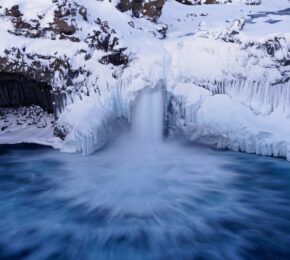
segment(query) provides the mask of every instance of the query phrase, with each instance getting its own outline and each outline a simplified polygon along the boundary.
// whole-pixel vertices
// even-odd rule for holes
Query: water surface
[[[0,259],[185,259],[290,259],[290,164],[282,160],[229,152],[220,152],[188,144],[167,143],[147,146],[143,144],[124,145],[125,140],[91,156],[86,156],[63,154],[49,148],[29,145],[0,146]]]

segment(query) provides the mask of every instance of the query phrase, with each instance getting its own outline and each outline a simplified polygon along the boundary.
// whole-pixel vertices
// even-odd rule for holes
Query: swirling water
[[[63,154],[46,147],[28,145],[0,146],[0,259],[191,259],[289,259],[290,253],[290,164],[281,160],[230,152],[221,152],[190,144],[170,143],[138,147],[122,145],[127,141],[124,136],[125,141],[115,144],[96,154],[85,157],[78,155]]]
[[[290,259],[290,163],[280,160],[228,152],[220,152],[189,144],[162,142],[163,102],[162,90],[142,92],[134,111],[132,133],[124,136],[104,150],[90,156],[62,154],[57,151],[44,147],[27,145],[9,146],[0,146],[0,259],[29,259],[33,260],[56,259],[96,260],[105,259],[253,259]]]

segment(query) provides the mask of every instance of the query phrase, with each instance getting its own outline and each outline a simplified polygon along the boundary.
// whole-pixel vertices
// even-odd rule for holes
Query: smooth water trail
[[[154,90],[148,90],[140,94],[139,98],[138,98],[134,108],[133,114],[132,127],[133,140],[137,142],[152,143],[159,143],[162,141],[163,129],[163,124],[164,102],[164,98],[162,89],[158,89]]]

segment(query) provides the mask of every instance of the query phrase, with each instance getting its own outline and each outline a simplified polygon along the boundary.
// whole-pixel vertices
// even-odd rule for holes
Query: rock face
[[[163,5],[165,4],[165,0],[151,0],[147,1],[141,0],[121,0],[119,4],[118,3],[118,8],[123,12],[131,10],[133,15],[138,18],[142,17],[146,17],[150,20],[155,21],[159,18],[162,12]]]
[[[75,33],[76,29],[76,27],[72,24],[68,24],[65,20],[61,20],[62,19],[58,20],[55,20],[54,28],[57,33],[62,33],[66,35],[73,35]]]
[[[120,11],[125,12],[131,10],[132,10],[132,8],[134,0],[120,0],[120,1],[117,6]]]
[[[210,4],[219,4],[230,3],[233,1],[229,0],[176,0],[177,2],[188,5],[193,5]]]
[[[51,87],[45,84],[25,77],[20,75],[9,73],[0,73],[0,107],[21,107],[26,106],[37,105],[41,107],[50,113],[54,113],[54,102]]]

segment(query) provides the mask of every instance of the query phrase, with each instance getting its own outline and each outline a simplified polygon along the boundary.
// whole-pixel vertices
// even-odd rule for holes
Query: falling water
[[[121,137],[104,150],[91,156],[83,156],[68,154],[61,154],[48,148],[28,145],[8,146],[0,146],[0,259],[113,259],[145,260],[169,259],[289,259],[290,201],[290,165],[286,162],[250,155],[228,152],[220,152],[188,143],[162,142],[164,99],[162,90],[143,92],[136,101],[133,111],[133,127],[132,132]]]
[[[141,142],[152,143],[161,142],[163,133],[163,124],[164,102],[163,91],[160,89],[156,90],[149,90],[141,94],[136,103],[133,112],[132,128],[133,136],[134,140]]]

